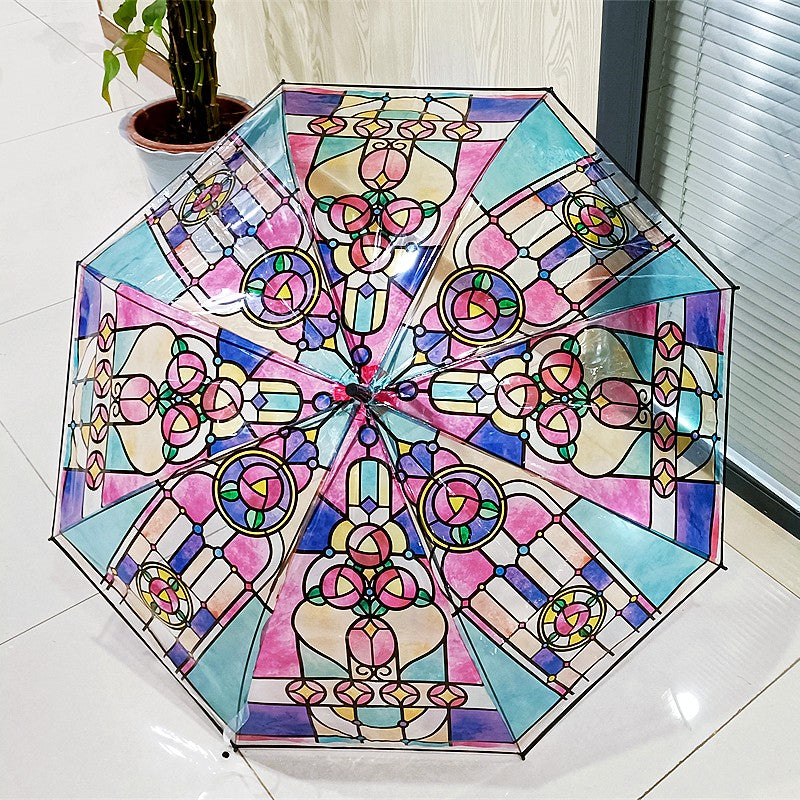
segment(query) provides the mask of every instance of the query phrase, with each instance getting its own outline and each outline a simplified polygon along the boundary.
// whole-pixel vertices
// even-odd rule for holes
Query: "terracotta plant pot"
[[[159,191],[190,166],[195,159],[213,145],[214,141],[183,145],[160,141],[159,134],[175,123],[177,102],[173,97],[148,104],[125,115],[120,123],[120,131],[138,150],[153,190]],[[252,106],[243,99],[225,95],[218,95],[221,115],[227,131],[240,121],[252,110]]]

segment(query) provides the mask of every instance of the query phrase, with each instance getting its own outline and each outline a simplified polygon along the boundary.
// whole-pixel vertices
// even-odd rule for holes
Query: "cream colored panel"
[[[218,64],[222,91],[258,100],[282,78],[288,81],[364,84],[404,84],[469,87],[553,87],[561,98],[592,131],[596,118],[602,0],[216,0]]]

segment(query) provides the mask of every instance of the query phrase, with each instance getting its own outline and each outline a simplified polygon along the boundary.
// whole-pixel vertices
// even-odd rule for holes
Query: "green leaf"
[[[184,339],[177,337],[173,343],[171,350],[171,354],[174,356],[180,355],[179,354],[188,350],[188,345]]]
[[[306,595],[306,599],[313,604],[318,605],[322,605],[326,602],[322,594],[320,586],[315,586],[310,589]]]
[[[586,383],[582,381],[578,386],[573,392],[573,397],[577,400],[581,401],[585,401],[588,397],[589,393],[588,387]]]
[[[558,447],[558,453],[563,459],[567,461],[571,461],[575,456],[577,451],[577,446],[573,443],[563,446]]]
[[[137,0],[124,0],[117,10],[113,15],[113,19],[123,30],[128,31],[130,25],[137,13]]]
[[[265,517],[264,513],[262,511],[250,508],[245,515],[245,521],[247,526],[252,530],[258,529],[263,524]]]
[[[565,351],[569,352],[576,356],[580,354],[581,350],[580,346],[576,338],[572,337],[567,337],[562,344],[561,349]]]
[[[317,205],[320,210],[324,213],[328,213],[333,205],[336,201],[336,198],[331,196],[325,196],[317,199]]]
[[[496,517],[499,512],[499,506],[490,500],[484,500],[480,506],[479,516],[485,519],[490,519]]]
[[[264,292],[266,285],[264,279],[257,278],[252,280],[246,285],[245,290],[247,293],[260,296],[264,294]]]
[[[288,269],[291,265],[291,260],[284,254],[279,254],[276,258],[274,266],[276,272],[282,272]]]
[[[236,501],[240,496],[238,487],[235,482],[231,481],[222,486],[220,492],[220,497],[229,501]]]
[[[383,605],[377,600],[373,600],[370,604],[370,614],[375,617],[379,617],[385,615],[389,609]]]
[[[430,201],[422,201],[420,205],[422,209],[424,218],[430,217],[438,213],[439,208],[436,204]]]
[[[514,300],[509,298],[505,298],[498,301],[498,308],[501,316],[507,316],[516,313],[519,304]]]
[[[116,46],[120,48],[132,73],[138,78],[138,69],[145,54],[149,30],[130,33],[126,33],[117,41]]]
[[[109,84],[120,71],[120,62],[117,56],[109,49],[103,52],[104,74],[101,95],[111,109],[112,108],[109,90]]]
[[[353,610],[356,614],[360,611],[363,615],[370,615],[370,605],[367,600],[362,598]]]
[[[166,0],[156,0],[143,10],[141,15],[143,24],[153,29],[157,36],[161,37],[163,34],[163,21],[165,17],[167,8]]]
[[[453,530],[454,537],[456,541],[463,545],[468,544],[470,539],[470,531],[469,527],[465,525],[461,525]]]
[[[489,291],[493,283],[490,274],[483,272],[479,272],[473,277],[472,284],[473,288],[477,290]]]
[[[162,445],[162,454],[165,461],[171,461],[178,453],[178,449],[166,442]]]
[[[420,588],[415,599],[414,604],[419,607],[424,607],[430,605],[432,602],[432,598],[430,594],[424,589]]]

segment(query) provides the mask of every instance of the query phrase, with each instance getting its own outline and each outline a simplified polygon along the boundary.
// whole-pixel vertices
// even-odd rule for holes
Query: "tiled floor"
[[[116,86],[114,113],[99,100],[101,42],[93,0],[0,0],[0,159],[8,185],[0,226],[3,289],[0,298],[0,464],[3,470],[1,516],[0,721],[4,755],[0,787],[2,798],[274,798],[278,800],[412,796],[430,798],[800,798],[800,544],[734,496],[728,497],[727,567],[687,602],[539,744],[524,763],[515,757],[256,750],[223,758],[223,739],[113,612],[47,540],[51,522],[74,263],[150,196],[144,172],[116,130],[123,109],[168,93],[167,87],[152,76]]]

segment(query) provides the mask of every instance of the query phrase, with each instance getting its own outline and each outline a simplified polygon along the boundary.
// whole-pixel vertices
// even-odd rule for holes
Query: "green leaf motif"
[[[485,519],[491,519],[497,517],[499,512],[499,508],[497,504],[490,500],[484,500],[480,506],[479,516]]]
[[[291,259],[286,256],[285,254],[281,253],[276,257],[274,267],[276,272],[281,272],[285,271],[291,267]]]
[[[561,349],[565,351],[569,352],[576,356],[580,354],[581,350],[580,345],[575,337],[567,337],[562,344]]]
[[[127,31],[131,23],[136,16],[137,10],[137,0],[125,0],[113,14],[113,19],[123,30]]]
[[[117,56],[108,48],[103,53],[104,74],[101,95],[111,109],[111,102],[109,90],[109,85],[111,81],[120,72],[120,62]]]
[[[508,316],[516,313],[518,308],[518,304],[515,300],[508,298],[502,298],[497,305],[501,316]]]
[[[307,592],[306,599],[313,604],[318,605],[322,605],[326,602],[322,594],[320,586],[314,586]]]
[[[558,447],[558,454],[566,461],[571,461],[575,456],[577,451],[577,447],[575,443],[570,443],[570,444],[563,446]]]
[[[491,276],[485,272],[478,272],[474,277],[472,281],[472,285],[474,289],[487,292],[491,289],[493,282]]]
[[[188,351],[188,345],[184,339],[177,337],[173,343],[171,350],[172,355],[175,356],[179,355],[181,353]]]
[[[336,201],[336,198],[332,196],[325,196],[317,199],[317,206],[322,212],[327,214],[330,210],[333,205]]]
[[[169,462],[176,457],[178,453],[178,449],[166,442],[162,445],[162,454],[164,459]]]
[[[466,525],[462,525],[456,528],[455,528],[453,532],[455,541],[456,541],[462,545],[467,545],[469,542],[471,533],[470,528]]]
[[[245,290],[248,294],[259,296],[263,296],[266,285],[264,280],[259,278],[255,278],[246,285]]]
[[[589,392],[587,384],[585,382],[581,382],[578,387],[574,390],[572,394],[575,399],[580,401],[584,401],[588,398]]]
[[[245,520],[247,527],[254,531],[260,528],[264,521],[265,517],[264,513],[262,511],[255,509],[248,509],[245,515]]]
[[[167,4],[166,0],[155,0],[143,10],[141,15],[143,24],[153,29],[157,36],[161,37],[163,34],[163,23],[167,9]]]
[[[426,218],[430,217],[438,213],[439,208],[436,204],[430,201],[422,201],[420,204],[423,212],[423,216]]]
[[[432,602],[432,598],[430,594],[424,589],[420,588],[415,599],[414,604],[419,607],[424,607],[430,605]]]
[[[220,497],[229,501],[236,501],[240,497],[238,486],[235,482],[231,481],[222,486],[220,492]]]

